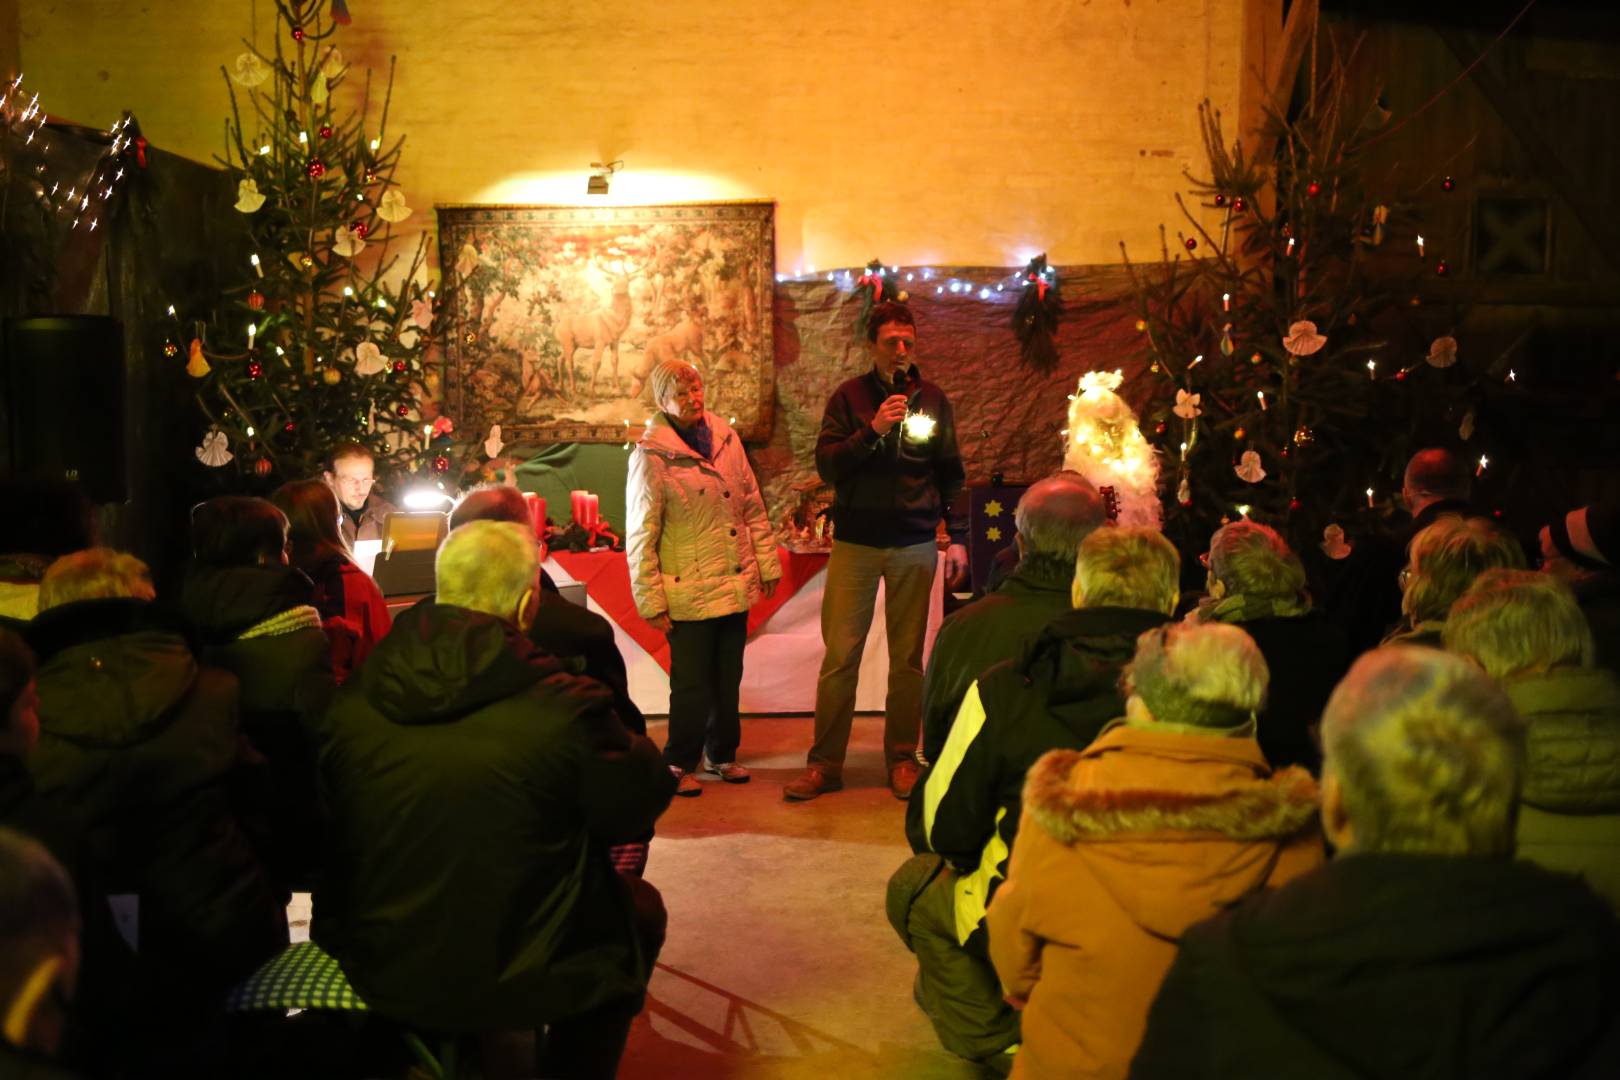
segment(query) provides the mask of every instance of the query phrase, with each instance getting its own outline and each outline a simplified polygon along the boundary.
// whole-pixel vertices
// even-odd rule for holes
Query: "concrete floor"
[[[888,792],[881,754],[881,718],[857,717],[843,791],[805,803],[786,803],[780,788],[801,771],[812,734],[810,717],[745,719],[740,760],[753,771],[752,783],[732,786],[705,776],[702,796],[676,799],[659,823],[646,876],[664,896],[669,915],[668,938],[650,987],[647,1009],[637,1021],[619,1073],[621,1080],[688,1077],[925,1080],[978,1077],[979,1068],[944,1051],[911,996],[914,962],[885,919],[883,904],[887,877],[910,855],[903,836],[904,807]],[[654,723],[650,735],[662,745],[664,724]]]

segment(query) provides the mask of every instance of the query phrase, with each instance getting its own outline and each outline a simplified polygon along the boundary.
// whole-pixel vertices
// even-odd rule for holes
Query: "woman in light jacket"
[[[734,760],[740,739],[739,695],[748,610],[762,596],[771,596],[781,575],[774,537],[755,478],[738,436],[721,417],[704,410],[703,380],[696,368],[682,361],[659,363],[648,379],[657,410],[630,457],[627,484],[627,549],[633,595],[641,616],[667,636],[670,644],[670,717],[664,759],[679,780],[677,795],[696,796],[702,791],[692,774],[706,755],[705,770],[732,784],[749,780],[748,770]]]

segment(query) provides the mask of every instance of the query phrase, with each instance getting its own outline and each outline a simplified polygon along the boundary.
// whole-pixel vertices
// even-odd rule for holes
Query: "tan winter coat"
[[[758,487],[739,437],[723,419],[708,411],[704,414],[713,436],[713,461],[704,460],[680,437],[664,414],[656,413],[630,457],[626,490],[627,552],[633,594],[640,614],[648,620],[666,612],[675,621],[705,620],[746,611],[761,597],[761,583],[781,578],[775,540]]]
[[[1124,1078],[1143,1034],[1150,1006],[1185,930],[1255,891],[1283,883],[1321,864],[1316,783],[1297,766],[1272,772],[1253,738],[1225,737],[1120,723],[1106,730],[1085,750],[1053,750],[1027,772],[1021,823],[1008,872],[987,913],[990,955],[1009,1000],[1023,1002],[1021,1051],[1014,1057],[1014,1078]]]

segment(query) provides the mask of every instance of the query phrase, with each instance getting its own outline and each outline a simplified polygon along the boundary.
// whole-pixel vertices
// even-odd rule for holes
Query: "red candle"
[[[599,522],[599,496],[588,492],[585,496],[586,528],[595,528]]]
[[[546,501],[537,494],[532,492],[525,492],[524,497],[530,512],[532,521],[537,537],[544,539],[545,533]]]
[[[580,489],[570,491],[571,516],[573,521],[583,527],[586,525],[585,516],[585,503],[586,491]]]

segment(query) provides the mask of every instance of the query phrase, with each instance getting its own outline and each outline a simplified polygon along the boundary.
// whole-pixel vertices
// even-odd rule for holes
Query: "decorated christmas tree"
[[[1177,196],[1184,222],[1173,245],[1163,229],[1158,266],[1126,263],[1134,280],[1149,386],[1144,426],[1160,457],[1167,521],[1194,536],[1241,512],[1290,525],[1300,541],[1319,536],[1323,524],[1387,507],[1409,452],[1441,431],[1462,444],[1473,437],[1483,381],[1509,375],[1505,359],[1458,364],[1457,309],[1423,301],[1421,280],[1453,273],[1436,238],[1421,236],[1419,221],[1424,199],[1386,189],[1390,184],[1368,178],[1367,149],[1381,137],[1392,116],[1381,97],[1353,100],[1344,68],[1334,62],[1320,79],[1313,71],[1291,115],[1272,115],[1257,145],[1276,148],[1257,159],[1225,144],[1220,113],[1205,104],[1201,109],[1209,175],[1193,177],[1193,205]],[[1427,197],[1447,197],[1455,187],[1449,176],[1421,185]]]
[[[374,451],[379,470],[441,476],[451,469],[451,422],[438,414],[438,375],[428,366],[435,332],[434,295],[425,281],[427,238],[423,235],[408,263],[390,255],[393,228],[413,213],[394,177],[404,140],[387,132],[393,70],[376,107],[369,71],[360,81],[332,39],[349,18],[343,5],[325,0],[277,0],[278,23],[272,50],[249,45],[226,74],[232,112],[226,123],[226,164],[239,184],[236,208],[251,239],[251,259],[223,305],[205,321],[177,324],[171,354],[187,343],[186,372],[194,378],[206,429],[196,455],[206,464],[291,479],[317,474],[322,457],[338,442],[359,442]]]

